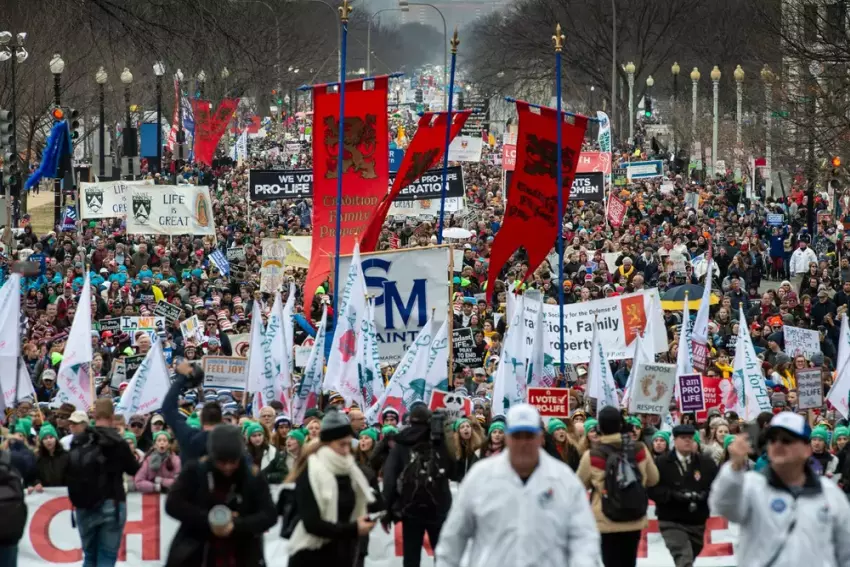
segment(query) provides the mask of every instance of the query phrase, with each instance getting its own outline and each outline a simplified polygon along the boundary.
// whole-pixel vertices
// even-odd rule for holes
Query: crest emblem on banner
[[[342,170],[344,174],[353,169],[353,173],[358,173],[362,179],[373,179],[377,177],[375,170],[375,152],[377,147],[376,116],[372,114],[368,114],[363,117],[344,117],[343,159]],[[325,133],[324,140],[328,153],[326,179],[333,179],[337,178],[337,159],[339,148],[339,121],[331,116],[324,119]]]
[[[528,137],[528,144],[526,148],[527,156],[526,162],[524,165],[524,171],[529,175],[543,175],[555,179],[557,175],[557,144],[553,141],[530,134]],[[571,174],[572,164],[574,161],[574,153],[571,148],[564,147],[562,150],[562,166],[566,175]]]
[[[104,198],[103,195],[103,190],[97,187],[91,187],[86,189],[85,194],[86,205],[90,211],[96,214],[100,213],[103,207]]]
[[[150,196],[146,195],[134,195],[132,197],[132,210],[135,222],[142,225],[147,224],[152,210],[152,200]]]

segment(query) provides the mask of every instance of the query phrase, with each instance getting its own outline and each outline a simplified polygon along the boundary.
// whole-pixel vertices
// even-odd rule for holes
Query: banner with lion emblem
[[[139,186],[129,186],[128,195],[127,234],[199,235],[215,235],[215,230],[209,188],[205,186],[174,185]]]
[[[363,235],[380,201],[386,194],[389,181],[389,142],[387,108],[388,76],[381,76],[371,81],[357,80],[345,82],[345,105],[342,123],[343,132],[342,165],[342,203],[337,203],[337,193],[340,122],[340,94],[333,86],[318,86],[313,89],[313,187],[314,191],[312,221],[313,228],[311,261],[304,289],[306,306],[311,303],[316,288],[330,276],[332,262],[327,259],[336,255],[336,233],[337,215],[340,214],[340,254],[351,254],[356,240]]]

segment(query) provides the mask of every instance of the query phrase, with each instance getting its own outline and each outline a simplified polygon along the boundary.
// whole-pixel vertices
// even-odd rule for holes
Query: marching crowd
[[[840,491],[850,493],[849,425],[832,407],[800,410],[795,373],[819,367],[826,393],[835,378],[840,326],[850,304],[850,243],[825,195],[816,197],[819,225],[814,235],[806,229],[805,180],[799,176],[782,196],[751,194],[725,176],[701,182],[673,169],[665,177],[614,188],[627,210],[620,227],[609,224],[603,201],[570,206],[564,219],[565,265],[549,261],[536,268],[518,251],[497,279],[492,303],[483,298],[490,248],[505,211],[500,142],[485,146],[479,163],[463,163],[467,208],[447,222],[471,230],[453,281],[455,327],[472,327],[481,367],[454,366],[454,387],[471,395],[473,414],[450,420],[419,402],[402,415],[391,408],[370,424],[361,408],[348,408],[331,392],[297,424],[276,401],[261,410],[256,420],[240,391],[202,388],[201,357],[237,354],[232,336],[248,332],[254,303],[267,315],[272,298],[258,290],[263,237],[311,234],[311,203],[305,199],[256,202],[248,205],[247,170],[274,166],[290,156],[267,157],[265,141],[243,165],[221,160],[214,167],[187,165],[175,173],[183,182],[210,185],[217,236],[150,237],[125,234],[121,219],[81,222],[78,231],[37,234],[27,225],[4,264],[6,274],[16,260],[36,262],[39,269],[23,278],[22,307],[26,320],[21,356],[37,395],[6,408],[0,435],[0,514],[15,520],[0,528],[0,567],[14,566],[27,508],[2,490],[17,483],[27,493],[67,486],[83,548],[85,567],[115,565],[122,538],[128,492],[166,493],[166,512],[180,523],[166,565],[260,566],[264,560],[261,534],[279,522],[293,566],[364,564],[370,531],[401,522],[404,567],[418,566],[426,533],[440,565],[459,565],[470,540],[469,565],[577,565],[634,566],[650,500],[654,501],[661,534],[677,567],[691,567],[702,549],[709,510],[741,525],[737,564],[778,567],[817,557],[825,565],[850,565],[850,511]],[[491,415],[493,377],[501,359],[507,289],[541,291],[547,303],[577,303],[653,288],[665,292],[684,284],[701,284],[710,277],[719,299],[710,314],[707,377],[731,381],[739,326],[747,325],[769,389],[772,409],[750,424],[721,405],[700,416],[671,410],[677,425],[670,430],[657,415],[627,415],[613,407],[598,408],[586,394],[587,364],[562,373],[557,384],[570,388],[570,416],[544,421],[531,406],[515,406],[504,415]],[[114,378],[120,362],[152,348],[148,335],[103,329],[99,322],[116,316],[149,316],[161,300],[203,321],[203,340],[189,341],[171,324],[160,336],[173,379],[160,411],[124,418],[113,409],[127,383]],[[93,286],[92,371],[98,398],[89,414],[56,402],[58,371],[86,272]],[[301,303],[306,269],[287,265],[286,273],[296,285],[295,345],[316,334],[329,285],[308,306]],[[433,223],[414,218],[404,222],[387,219],[378,248],[428,246],[437,242]],[[785,351],[783,326],[817,330],[821,352],[808,356]],[[670,349],[657,360],[676,362],[682,306],[663,311]],[[227,277],[210,260],[210,252],[242,247]],[[617,387],[624,390],[633,360],[610,362]],[[836,198],[836,210],[850,212],[850,191]],[[294,120],[282,129],[297,137],[306,125]],[[415,126],[403,117],[392,119],[412,137]],[[714,273],[705,275],[705,253],[713,249]],[[614,168],[630,158],[632,148],[614,154]],[[779,227],[767,222],[777,212],[785,216]],[[276,501],[268,485],[284,485]],[[167,182],[166,176],[148,175],[155,182]],[[462,483],[454,497],[450,482]]]

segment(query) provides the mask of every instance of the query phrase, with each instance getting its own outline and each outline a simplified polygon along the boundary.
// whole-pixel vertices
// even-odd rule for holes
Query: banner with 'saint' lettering
[[[82,549],[78,530],[71,527],[71,504],[65,488],[46,488],[43,493],[34,493],[26,497],[29,515],[23,538],[19,542],[18,567],[80,567],[82,563]],[[170,546],[179,526],[178,522],[165,513],[166,497],[156,494],[129,493],[127,497],[127,518],[116,567],[159,567],[165,564]],[[733,567],[737,565],[734,548],[738,540],[739,527],[718,516],[710,516],[706,523],[703,550],[694,563],[695,567]],[[402,524],[396,522],[390,535],[377,528],[370,535],[365,567],[402,567]],[[649,527],[643,531],[638,551],[638,566],[643,567],[674,567],[674,563],[659,533],[654,504],[650,504],[648,511]],[[277,525],[264,534],[264,553],[267,567],[288,567],[287,541],[280,538],[280,527]],[[422,548],[423,565],[433,557],[433,550],[427,545]],[[273,500],[277,502],[280,486],[271,486]],[[457,487],[453,483],[452,490],[456,494]]]

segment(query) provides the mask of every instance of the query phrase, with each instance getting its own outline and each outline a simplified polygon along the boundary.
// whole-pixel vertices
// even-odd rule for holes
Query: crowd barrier
[[[19,545],[19,567],[55,566],[76,567],[83,563],[78,531],[71,525],[71,506],[66,489],[56,488],[27,496],[29,516],[25,534]],[[123,567],[160,567],[166,560],[171,541],[179,524],[164,512],[165,496],[154,494],[130,494],[127,499],[128,509],[126,526],[118,566]],[[733,551],[739,530],[720,517],[711,517],[707,524],[704,548],[694,567],[731,567],[737,565]],[[378,527],[371,533],[367,567],[402,567],[401,526],[396,524],[389,535]],[[638,567],[674,567],[674,563],[662,539],[651,507],[649,528],[644,533],[640,543]],[[279,526],[265,534],[265,556],[268,567],[287,567],[286,541],[279,538]],[[423,548],[423,556],[432,556],[432,551],[427,543]],[[423,561],[421,565],[432,565],[430,561]]]

